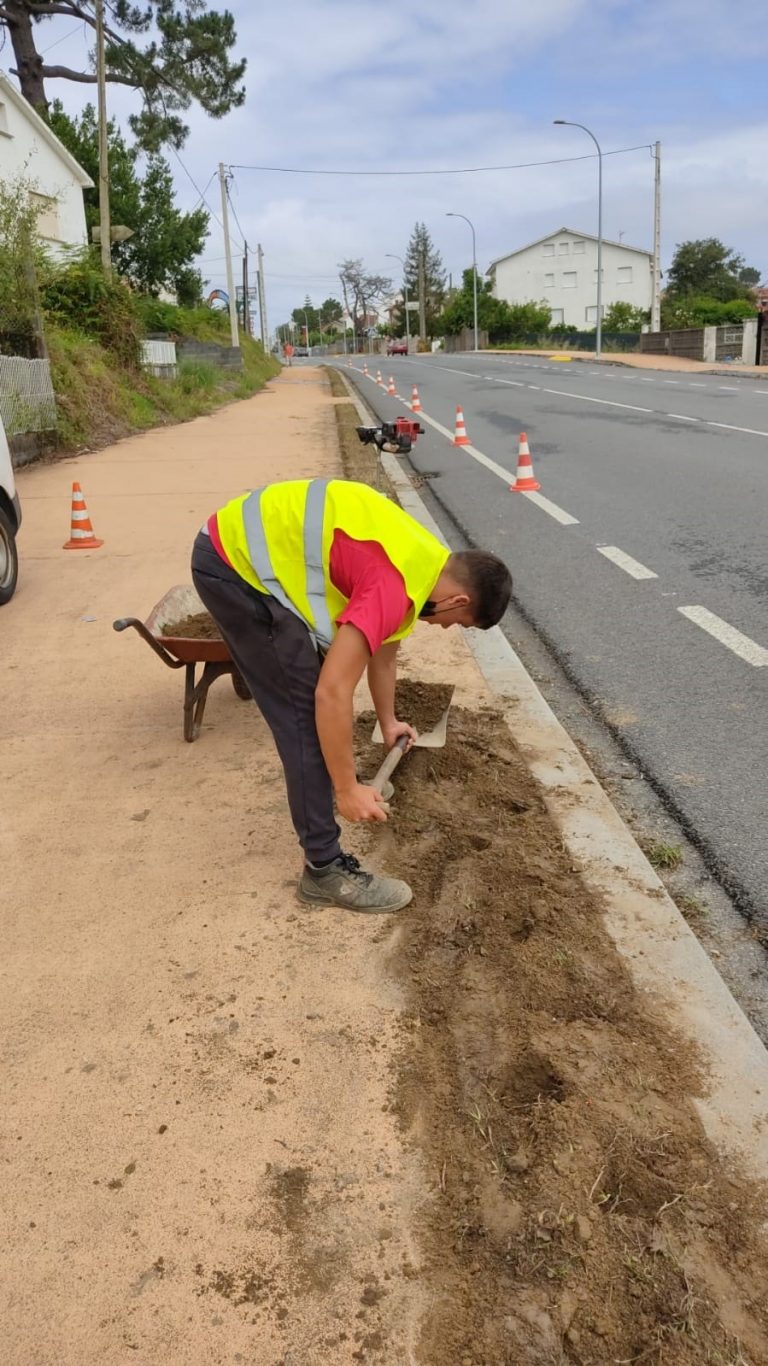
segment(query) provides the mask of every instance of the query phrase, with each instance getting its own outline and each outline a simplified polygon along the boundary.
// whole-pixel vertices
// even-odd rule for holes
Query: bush
[[[90,338],[98,341],[125,367],[135,369],[139,367],[142,330],[135,296],[119,278],[105,276],[94,255],[87,249],[62,264],[48,261],[41,282],[41,303],[44,313],[59,326],[75,329]]]

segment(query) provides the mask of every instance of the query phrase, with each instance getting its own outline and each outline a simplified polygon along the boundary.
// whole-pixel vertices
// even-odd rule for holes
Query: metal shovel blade
[[[433,728],[427,732],[419,733],[414,743],[415,747],[434,748],[440,748],[445,747],[447,735],[447,723],[450,707],[450,702]],[[378,719],[371,737],[372,743],[383,743],[383,736]]]

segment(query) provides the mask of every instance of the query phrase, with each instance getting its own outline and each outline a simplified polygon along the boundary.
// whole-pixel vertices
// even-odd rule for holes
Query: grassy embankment
[[[260,344],[240,333],[244,367],[240,371],[226,370],[202,360],[182,360],[174,380],[153,377],[142,370],[124,366],[113,353],[83,331],[49,320],[45,329],[57,402],[59,446],[68,451],[103,445],[128,434],[157,426],[186,421],[259,391],[269,379],[281,371],[275,357],[265,355]],[[229,345],[229,317],[206,308],[184,309],[155,304],[164,331],[174,339],[192,339]],[[147,330],[160,331],[151,318]]]

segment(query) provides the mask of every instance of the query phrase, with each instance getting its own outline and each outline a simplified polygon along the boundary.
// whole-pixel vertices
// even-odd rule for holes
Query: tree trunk
[[[43,60],[36,50],[31,16],[22,0],[3,0],[3,7],[9,15],[8,24],[22,95],[40,114],[45,114],[49,108],[45,92],[43,73]]]

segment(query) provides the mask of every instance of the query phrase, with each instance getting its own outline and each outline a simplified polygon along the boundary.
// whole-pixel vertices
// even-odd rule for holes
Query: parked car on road
[[[393,340],[388,341],[387,348],[387,356],[400,355],[408,355],[408,346],[405,340]]]
[[[21,524],[21,507],[15,487],[15,481],[9,448],[1,417],[0,419],[0,605],[8,602],[15,591],[18,573],[18,560],[16,544],[16,536]]]

